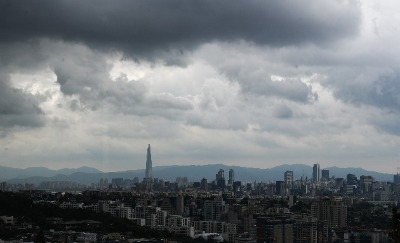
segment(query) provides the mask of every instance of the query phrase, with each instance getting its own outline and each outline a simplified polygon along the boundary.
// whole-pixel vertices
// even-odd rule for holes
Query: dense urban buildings
[[[234,170],[229,168],[228,181],[226,185],[224,170],[220,169],[216,172],[214,181],[204,178],[199,181],[190,181],[187,176],[182,175],[171,181],[164,178],[153,178],[152,172],[151,149],[149,144],[147,149],[146,170],[142,183],[138,178],[101,178],[97,184],[87,185],[80,185],[74,182],[60,181],[43,182],[38,185],[10,185],[5,182],[0,184],[0,199],[10,191],[24,195],[29,195],[34,205],[55,205],[61,210],[78,210],[80,215],[91,215],[83,212],[87,211],[125,220],[136,227],[144,227],[155,232],[162,232],[164,239],[135,239],[127,233],[105,232],[101,222],[88,218],[77,221],[68,220],[68,216],[61,218],[50,215],[55,209],[41,213],[49,214],[44,220],[50,228],[45,228],[44,236],[54,239],[61,235],[71,238],[71,241],[118,241],[123,242],[130,237],[130,241],[139,240],[143,242],[179,242],[178,237],[188,237],[180,242],[188,242],[196,240],[209,240],[215,242],[253,243],[262,242],[288,242],[295,243],[318,242],[388,242],[395,236],[389,227],[391,218],[398,214],[395,207],[399,200],[399,188],[400,184],[398,174],[394,176],[393,182],[379,181],[369,175],[362,175],[358,177],[351,173],[344,178],[329,177],[329,170],[323,169],[321,178],[319,174],[320,164],[315,164],[312,169],[313,179],[301,177],[295,180],[294,171],[288,170],[282,173],[282,180],[272,182],[260,181],[240,181],[236,179]],[[8,209],[9,205],[5,203],[0,210],[0,230],[15,228],[17,233],[24,227],[32,227],[32,221],[13,213]],[[67,227],[76,229],[75,233],[61,231]]]

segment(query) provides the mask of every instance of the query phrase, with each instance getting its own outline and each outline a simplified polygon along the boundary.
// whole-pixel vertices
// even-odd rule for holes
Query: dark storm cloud
[[[295,45],[303,43],[322,43],[353,35],[358,32],[360,21],[360,15],[359,6],[352,4],[348,5],[332,1],[302,0],[264,1],[198,0],[188,1],[184,0],[108,1],[71,0],[65,1],[18,1],[1,1],[0,12],[0,41],[6,41],[25,40],[29,38],[42,37],[47,37],[73,41],[81,41],[94,47],[121,49],[128,52],[132,51],[136,55],[159,50],[175,49],[182,53],[186,49],[203,42],[220,41],[245,40],[259,44],[276,45]]]
[[[38,98],[28,93],[24,93],[22,90],[10,87],[7,76],[0,74],[0,128],[20,126],[25,127],[36,127],[44,125],[44,121],[43,114],[42,110],[38,107]]]
[[[335,82],[335,80],[331,83],[335,89],[335,96],[340,99],[358,105],[369,105],[393,111],[397,113],[400,112],[400,73],[396,71],[381,74],[372,72],[369,73],[362,70],[357,75],[349,75],[347,80],[339,75],[334,76],[330,80],[334,79],[341,79],[344,81]],[[350,78],[354,82],[345,82]],[[364,82],[357,81],[359,80]]]
[[[128,114],[138,114],[143,116],[152,115],[157,115],[174,119],[180,115],[178,113],[192,109],[192,105],[188,100],[166,93],[154,94],[149,91],[144,81],[129,80],[124,73],[112,80],[109,74],[111,67],[102,55],[86,48],[82,48],[78,54],[72,49],[68,51],[75,53],[73,55],[65,53],[63,58],[52,62],[52,69],[56,77],[56,81],[60,86],[60,91],[67,96],[76,97],[69,103],[70,110],[89,110],[108,109],[113,112]]]

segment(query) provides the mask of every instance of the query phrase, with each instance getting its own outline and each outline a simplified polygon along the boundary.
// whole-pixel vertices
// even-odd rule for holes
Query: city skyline
[[[324,167],[358,167],[386,173],[395,173],[400,162],[400,91],[400,59],[397,54],[400,35],[398,31],[400,2],[392,0],[375,2],[349,1],[240,1],[233,3],[229,0],[188,2],[178,0],[124,1],[103,2],[88,1],[38,1],[33,2],[1,1],[0,19],[3,24],[0,41],[0,165],[21,168],[41,166],[54,169],[88,166],[105,171],[117,171],[144,168],[143,146],[148,143],[155,147],[153,166],[224,164],[257,168],[270,168],[282,164],[320,164]]]

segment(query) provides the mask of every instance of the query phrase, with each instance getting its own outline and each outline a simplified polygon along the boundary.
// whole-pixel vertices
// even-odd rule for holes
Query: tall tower
[[[315,164],[313,166],[313,181],[320,181],[320,167],[319,163]]]
[[[234,181],[235,175],[234,176],[234,171],[235,170],[231,169],[229,171],[229,176],[228,185],[231,185],[232,186]]]
[[[151,153],[151,149],[150,144],[148,144],[147,153],[146,167],[145,178],[148,179],[152,179],[152,166]]]
[[[218,173],[216,174],[216,178],[217,188],[220,189],[224,189],[225,187],[225,181],[224,174],[224,170],[220,169]]]
[[[144,181],[145,185],[145,190],[148,191],[152,191],[153,187],[152,170],[151,150],[150,144],[149,143],[147,150],[146,168]]]
[[[293,183],[293,171],[286,171],[284,174],[284,179],[286,188],[288,189],[292,189]]]

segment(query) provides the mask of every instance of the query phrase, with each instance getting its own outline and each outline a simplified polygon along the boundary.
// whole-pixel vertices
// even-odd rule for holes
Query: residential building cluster
[[[383,242],[389,240],[389,230],[381,228],[372,222],[365,222],[365,215],[354,209],[355,205],[367,203],[371,218],[375,213],[390,219],[392,215],[391,208],[399,203],[400,178],[398,174],[394,176],[394,182],[381,182],[368,175],[356,176],[349,173],[346,178],[332,178],[327,169],[321,171],[319,163],[313,166],[312,178],[302,178],[295,180],[296,176],[293,171],[285,171],[282,175],[282,180],[274,182],[244,182],[235,180],[235,170],[229,169],[227,181],[223,169],[218,170],[213,181],[205,179],[195,182],[190,182],[187,177],[178,177],[174,183],[153,177],[150,144],[147,151],[145,178],[141,181],[137,178],[115,178],[110,181],[103,179],[85,190],[66,193],[51,192],[59,186],[69,186],[74,187],[74,183],[57,182],[41,183],[52,190],[41,190],[41,199],[36,203],[55,203],[65,209],[85,209],[110,214],[115,217],[127,219],[141,226],[145,226],[158,230],[165,230],[174,234],[196,238],[213,239],[218,242],[299,242]],[[5,215],[0,217],[6,224],[13,220],[13,215]],[[7,184],[2,183],[0,190],[10,189]],[[25,192],[33,189],[25,187]],[[89,238],[94,236],[89,234]]]

